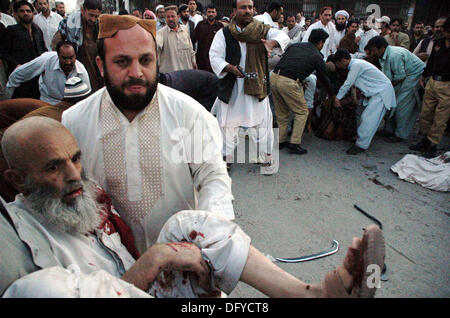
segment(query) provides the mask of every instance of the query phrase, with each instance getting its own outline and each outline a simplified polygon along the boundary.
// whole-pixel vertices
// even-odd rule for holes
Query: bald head
[[[10,168],[16,168],[23,171],[27,169],[28,165],[35,159],[37,155],[45,155],[45,145],[48,145],[49,141],[57,139],[72,140],[76,142],[74,138],[68,130],[59,122],[51,118],[40,116],[36,116],[20,120],[9,127],[5,132],[1,141],[2,150],[5,158]]]

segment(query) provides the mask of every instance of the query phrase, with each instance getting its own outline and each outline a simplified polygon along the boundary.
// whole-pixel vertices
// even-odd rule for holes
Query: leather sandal
[[[325,297],[336,298],[371,298],[375,295],[377,288],[368,283],[368,278],[373,273],[367,270],[369,265],[379,265],[380,273],[384,265],[385,251],[385,244],[381,229],[377,225],[371,224],[365,231],[360,245],[358,249],[349,247],[342,266],[353,276],[353,282],[351,290],[346,290],[337,270],[327,273],[324,281]]]

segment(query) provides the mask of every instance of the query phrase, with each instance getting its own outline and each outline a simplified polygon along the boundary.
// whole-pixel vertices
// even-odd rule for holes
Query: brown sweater
[[[356,37],[354,33],[347,33],[341,40],[339,44],[339,48],[343,49],[347,49],[349,52],[353,54],[357,52],[359,48],[359,47],[356,43]]]

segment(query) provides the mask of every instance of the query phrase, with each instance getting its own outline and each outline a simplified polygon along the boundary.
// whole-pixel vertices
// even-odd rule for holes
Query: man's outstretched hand
[[[273,48],[278,47],[279,45],[277,41],[273,40],[271,40],[261,39],[261,41],[264,45],[266,49],[269,58],[271,55]]]

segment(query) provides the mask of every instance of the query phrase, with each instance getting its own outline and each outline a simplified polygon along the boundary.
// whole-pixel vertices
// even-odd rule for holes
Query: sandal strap
[[[325,297],[330,298],[350,298],[355,296],[349,294],[345,288],[341,278],[338,273],[337,269],[327,273],[324,281]]]

